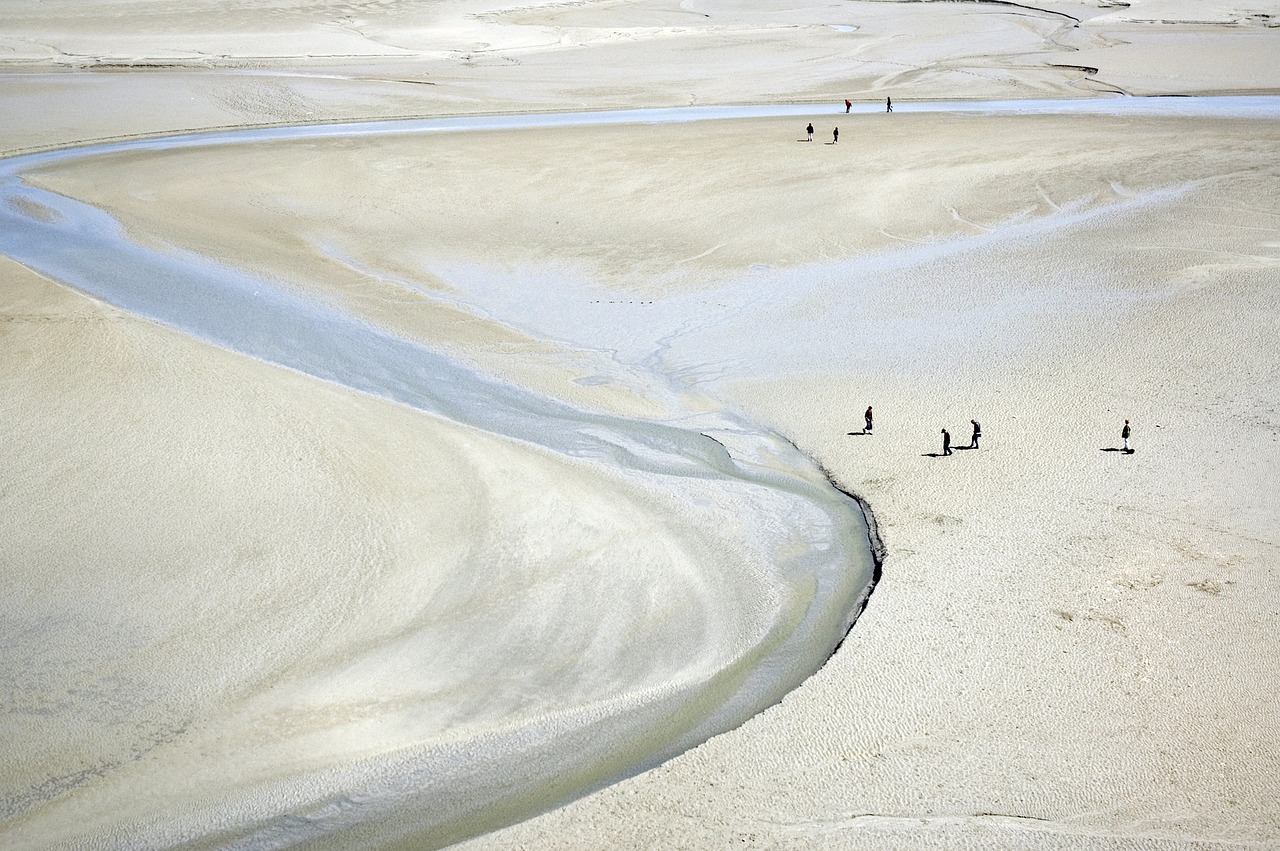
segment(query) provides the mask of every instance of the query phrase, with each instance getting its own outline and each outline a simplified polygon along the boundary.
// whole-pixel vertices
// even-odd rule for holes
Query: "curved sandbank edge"
[[[818,670],[848,633],[871,590],[845,557],[862,546],[851,537],[841,542],[840,529],[853,533],[856,515],[813,474],[817,464],[784,438],[727,414],[726,424],[749,436],[750,447],[782,465],[763,465],[693,428],[660,423],[625,424],[619,418],[593,414],[473,374],[445,358],[304,299],[287,295],[250,276],[208,268],[197,256],[164,257],[130,242],[111,217],[91,206],[21,184],[21,162],[10,159],[5,170],[13,206],[1,214],[16,222],[5,253],[32,269],[146,319],[234,351],[450,419],[510,436],[573,457],[602,457],[630,471],[689,480],[721,480],[736,487],[758,487],[807,504],[832,523],[828,552],[810,551],[794,566],[813,573],[814,588],[799,622],[775,621],[758,645],[745,648],[712,678],[723,684],[709,691],[696,682],[675,683],[677,702],[628,700],[651,719],[634,722],[626,715],[611,722],[660,732],[658,741],[645,743],[643,734],[623,746],[623,751],[642,750],[621,772],[613,769],[614,735],[597,735],[598,717],[572,733],[610,756],[607,762],[577,764],[565,773],[578,782],[554,783],[553,799],[539,788],[524,792],[535,800],[517,813],[492,800],[453,801],[462,816],[435,834],[443,845],[473,835],[470,818],[481,818],[480,832],[517,821],[652,767],[742,723],[772,705]],[[199,831],[205,841],[248,844],[346,841],[349,832],[381,831],[383,817],[396,818],[399,806],[422,800],[430,766],[396,775],[394,782],[373,787],[380,800],[367,807],[339,807],[332,818],[310,817],[303,835],[296,832],[295,809],[223,830]],[[503,741],[540,738],[545,751],[565,755],[564,731],[526,729],[500,731],[483,743],[486,752],[524,757],[502,746]],[[425,368],[435,378],[445,376],[453,399],[408,379]],[[145,281],[181,281],[180,295],[160,296]],[[405,839],[424,836],[422,823],[409,817],[401,825]],[[581,424],[585,432],[556,434],[538,423]],[[163,844],[170,830],[148,822],[134,823]],[[306,335],[331,334],[320,354],[305,344]],[[420,745],[392,757],[388,762],[411,763]],[[691,710],[708,701],[713,705],[697,719],[687,717]],[[39,254],[65,251],[61,259],[41,263]],[[253,332],[270,327],[283,342]],[[337,341],[344,344],[342,357],[327,351]],[[573,709],[570,714],[593,715],[590,706]],[[395,373],[389,383],[379,383],[384,369]],[[791,657],[809,643],[798,665]],[[531,425],[510,428],[526,417]],[[279,335],[281,326],[297,332]]]

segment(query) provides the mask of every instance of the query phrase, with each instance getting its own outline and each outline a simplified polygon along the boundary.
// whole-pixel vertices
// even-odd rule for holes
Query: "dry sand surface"
[[[299,139],[70,158],[27,170],[10,197],[0,260],[0,584],[0,847],[141,847],[796,848],[1280,848],[1280,575],[1280,296],[1280,118],[912,112],[917,100],[1269,92],[1280,90],[1280,6],[1273,2],[983,3],[310,3],[6,2],[0,38],[0,153],[194,129],[366,118],[779,101],[813,104],[812,114],[783,118]],[[78,278],[125,244],[98,218],[37,251],[14,237],[81,216],[71,198],[109,214],[143,255],[102,289]],[[870,574],[859,513],[822,476],[869,502],[886,549],[882,577],[848,638],[815,674]],[[224,303],[184,293],[203,281],[262,283]],[[754,701],[770,707],[718,736],[735,710]],[[1123,420],[1134,423],[1134,454],[1118,452]],[[577,797],[710,737],[655,768]],[[968,450],[970,419],[983,422],[982,448]],[[944,426],[958,451],[939,458]],[[892,94],[897,113],[868,112]]]
[[[1273,0],[1135,0],[1131,3],[1056,2],[1039,8],[1008,3],[858,2],[800,4],[765,0],[743,3],[714,0],[503,4],[494,0],[350,2],[273,2],[269,0],[41,0],[6,0],[0,31],[0,89],[6,119],[0,127],[0,151],[69,143],[91,138],[232,125],[306,122],[375,116],[766,102],[881,102],[887,94],[897,99],[1075,97],[1118,91],[1136,95],[1275,91],[1280,85],[1275,36],[1280,10]]]

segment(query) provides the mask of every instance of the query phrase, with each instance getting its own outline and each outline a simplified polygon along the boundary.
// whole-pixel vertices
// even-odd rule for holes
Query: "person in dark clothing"
[[[981,426],[979,422],[975,420],[971,420],[972,428],[972,434],[970,448],[975,449],[979,448],[979,439],[982,435]]]
[[[814,129],[812,123],[809,123],[806,128],[807,137],[807,141],[811,142],[813,137]]]
[[[838,127],[833,129],[833,140],[832,144],[838,144],[838,138],[839,132]]]
[[[951,438],[949,433],[945,428],[941,431],[943,443],[943,456],[949,456],[952,454],[951,443]]]
[[[890,114],[893,110],[891,97],[886,96],[886,112]]]
[[[1130,445],[1131,429],[1129,420],[1125,419],[1121,434],[1123,442],[1123,452],[1132,454],[1133,450]]]
[[[870,434],[873,430],[873,411],[870,405],[866,410],[864,415],[865,421],[864,433]]]

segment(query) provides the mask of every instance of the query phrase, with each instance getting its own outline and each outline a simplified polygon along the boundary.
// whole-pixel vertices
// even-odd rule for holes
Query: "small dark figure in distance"
[[[812,123],[809,123],[806,128],[807,137],[807,141],[811,142],[813,137],[814,129]]]
[[[979,422],[975,420],[971,420],[972,428],[972,434],[970,448],[975,449],[979,449],[979,440],[982,435],[981,426]]]
[[[1130,445],[1131,429],[1129,420],[1125,419],[1121,434],[1123,442],[1123,450],[1125,453],[1132,454],[1133,450]]]
[[[866,410],[864,415],[865,423],[864,433],[869,434],[873,432],[873,411],[870,405]]]
[[[846,114],[847,113],[849,113],[851,108],[851,102],[849,99],[845,99]]]
[[[838,127],[833,129],[833,145],[838,144],[838,140],[839,132]]]
[[[893,110],[892,104],[891,97],[886,97],[886,112],[890,114]]]
[[[943,455],[948,456],[952,455],[951,442],[951,438],[949,433],[945,428],[941,430],[943,445]]]

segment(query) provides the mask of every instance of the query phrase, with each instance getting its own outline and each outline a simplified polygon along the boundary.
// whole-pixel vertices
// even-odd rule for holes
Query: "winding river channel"
[[[592,687],[530,712],[514,700],[506,717],[478,726],[435,729],[402,704],[373,749],[328,748],[328,757],[283,770],[277,750],[259,757],[229,741],[237,725],[264,725],[290,696],[253,692],[262,672],[237,682],[237,708],[210,717],[193,697],[171,724],[193,729],[190,742],[163,741],[146,752],[158,779],[138,781],[144,761],[111,760],[89,752],[82,773],[58,777],[5,803],[0,828],[36,847],[83,843],[144,847],[383,847],[410,840],[418,847],[441,846],[527,817],[671,758],[776,703],[822,665],[848,632],[875,583],[878,555],[862,505],[830,484],[822,470],[786,439],[727,409],[654,421],[588,410],[498,378],[427,344],[395,335],[333,304],[192,252],[141,245],[106,211],[24,181],[26,172],[94,157],[266,142],[599,124],[660,123],[815,114],[812,104],[420,119],[245,129],[113,141],[22,155],[0,161],[0,252],[42,275],[129,313],[219,347],[416,410],[432,421],[482,433],[524,453],[553,456],[592,472],[602,488],[621,488],[686,512],[690,540],[712,529],[745,556],[732,576],[704,575],[696,557],[672,557],[674,580],[658,582],[655,593],[703,589],[682,616],[698,626],[706,645],[670,648],[671,662],[660,670],[583,670]],[[1280,116],[1280,98],[1179,98],[977,103],[898,104],[898,110]],[[355,634],[339,660],[307,680],[305,694],[391,659],[467,643],[474,621],[423,623],[415,634],[371,649]],[[527,607],[548,605],[545,595],[521,602],[514,587],[501,616],[520,621]],[[208,778],[167,796],[165,779],[186,771]],[[580,665],[607,667],[625,655],[583,654]],[[145,788],[156,804],[124,806],[136,788]],[[474,698],[465,670],[450,687]],[[485,568],[480,562],[450,567],[459,576]],[[39,645],[41,625],[32,623],[23,640]],[[191,750],[225,766],[196,765]],[[109,723],[129,727],[129,706]],[[563,617],[581,619],[584,610],[566,605]],[[680,537],[671,549],[694,548]]]

